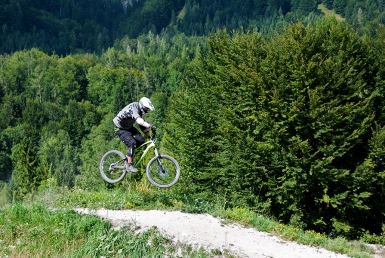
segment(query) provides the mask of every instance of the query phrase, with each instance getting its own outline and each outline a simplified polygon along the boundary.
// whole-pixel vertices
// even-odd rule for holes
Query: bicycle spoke
[[[155,159],[149,166],[147,171],[150,181],[156,185],[160,187],[167,187],[172,185],[178,180],[179,176],[179,167],[174,160],[171,159],[163,156],[158,159]]]
[[[100,169],[101,175],[105,181],[109,182],[110,183],[115,183],[121,181],[126,173],[124,169],[125,169],[124,164],[125,166],[124,161],[122,158],[122,154],[115,152],[110,152],[104,156],[103,157],[100,164]]]

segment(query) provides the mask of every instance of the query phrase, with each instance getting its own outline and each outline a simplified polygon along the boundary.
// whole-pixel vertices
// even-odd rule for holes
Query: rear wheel
[[[115,183],[119,182],[123,179],[126,174],[125,167],[126,159],[125,155],[121,152],[116,150],[111,150],[104,154],[102,158],[101,159],[99,167],[101,176],[106,182],[111,183]]]
[[[173,185],[178,181],[180,174],[180,167],[177,161],[173,158],[169,156],[165,155],[159,155],[159,156],[152,158],[149,162],[146,169],[147,176],[150,182],[154,185],[158,187],[165,188],[169,187]]]

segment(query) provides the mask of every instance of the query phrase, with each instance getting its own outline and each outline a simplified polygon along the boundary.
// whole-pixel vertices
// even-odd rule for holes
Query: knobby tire
[[[166,188],[171,186],[175,184],[178,180],[180,176],[180,167],[178,163],[174,158],[167,155],[160,155],[157,157],[155,157],[150,160],[146,168],[146,173],[149,180],[152,184],[158,187],[162,188]],[[161,162],[162,166],[159,166],[158,160]]]
[[[112,184],[120,182],[125,176],[127,172],[126,173],[125,166],[125,161],[126,157],[125,156],[122,152],[115,150],[111,150],[106,153],[102,157],[99,165],[101,177],[107,182]],[[116,164],[110,171],[110,165],[114,163],[116,163]]]

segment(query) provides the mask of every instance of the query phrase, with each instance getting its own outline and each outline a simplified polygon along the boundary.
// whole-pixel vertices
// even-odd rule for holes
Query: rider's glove
[[[155,137],[156,131],[156,127],[152,125],[150,125],[150,128],[152,132],[152,135],[148,138],[153,139]]]

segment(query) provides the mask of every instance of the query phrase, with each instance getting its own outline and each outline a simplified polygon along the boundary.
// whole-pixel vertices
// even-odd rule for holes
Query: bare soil
[[[76,212],[95,215],[109,220],[114,227],[118,229],[124,226],[132,226],[138,229],[138,233],[155,226],[164,235],[176,243],[180,243],[188,245],[194,248],[203,248],[210,252],[213,250],[222,253],[227,253],[235,257],[240,257],[244,258],[248,257],[257,258],[261,257],[282,258],[347,258],[347,255],[335,253],[322,248],[308,246],[292,242],[286,241],[276,236],[264,232],[260,232],[252,228],[246,228],[236,224],[226,224],[219,219],[207,214],[191,214],[174,211],[168,211],[152,210],[148,211],[130,210],[111,210],[101,209],[97,210],[81,209],[76,209]],[[375,257],[382,257],[377,255]]]

